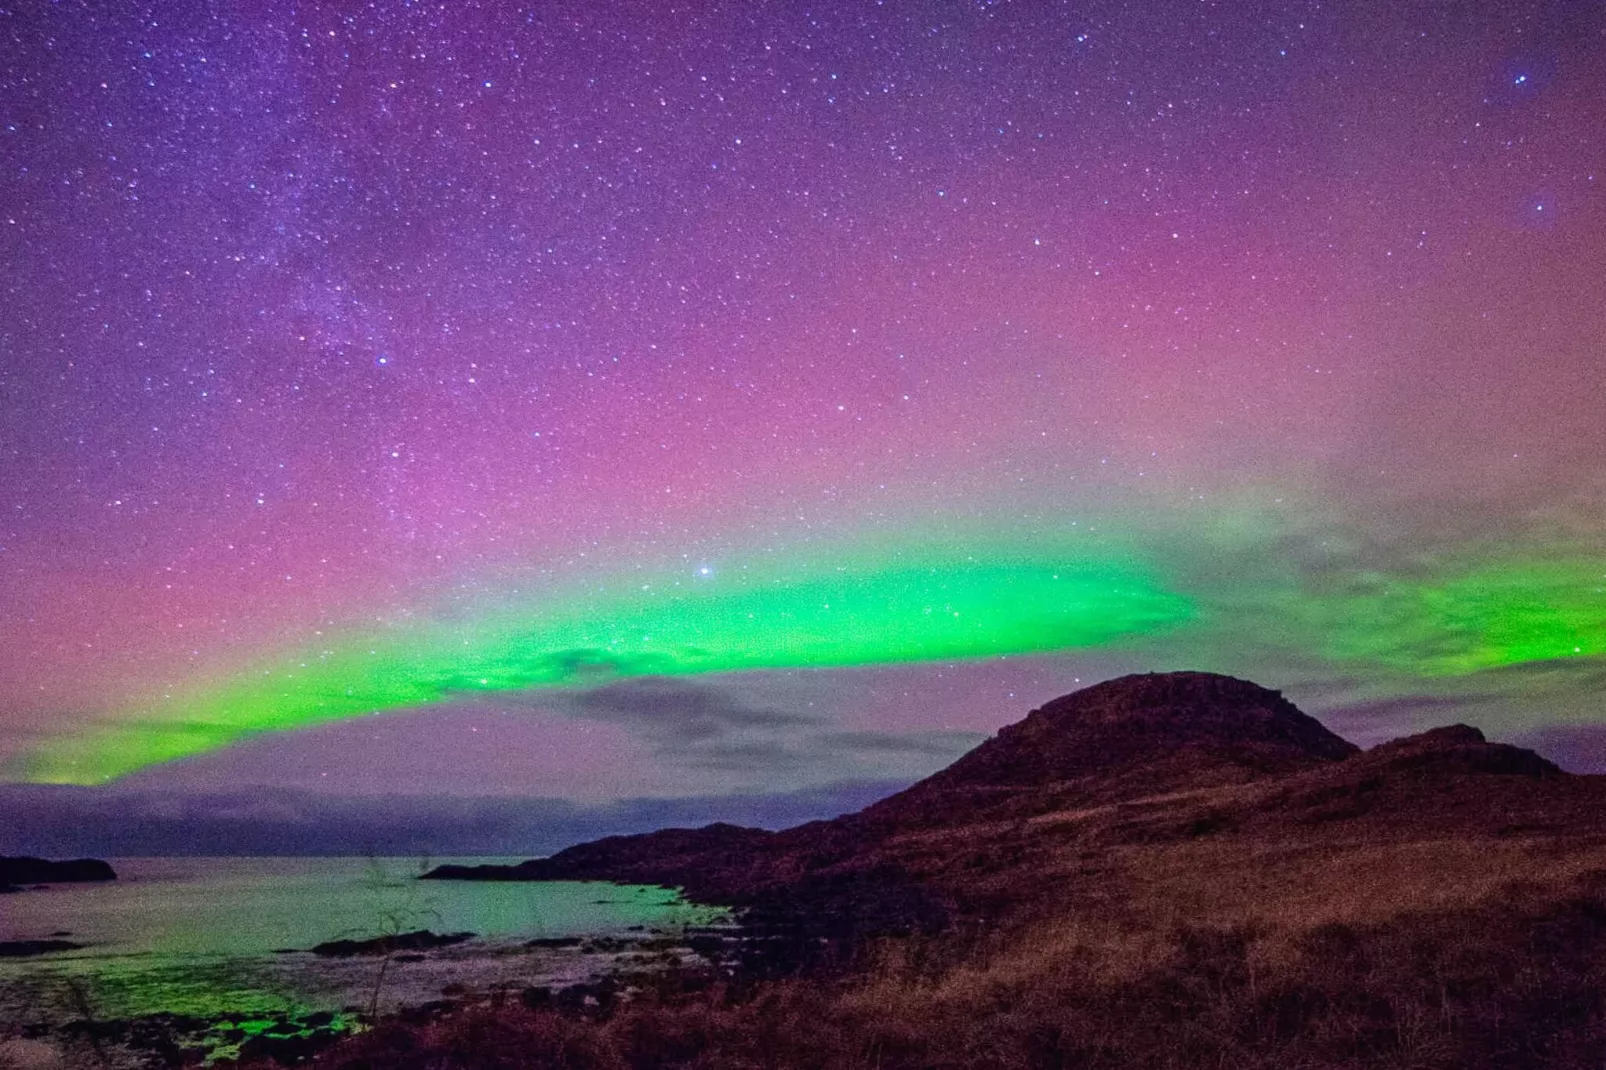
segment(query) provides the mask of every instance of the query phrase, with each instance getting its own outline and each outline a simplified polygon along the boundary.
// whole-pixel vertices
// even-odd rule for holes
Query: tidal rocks
[[[164,1067],[196,1066],[219,1056],[237,1055],[240,1061],[254,1065],[267,1062],[285,1066],[303,1065],[342,1037],[350,1026],[328,1011],[300,1015],[243,1013],[215,1019],[166,1012],[129,1019],[81,1020],[62,1025],[53,1035],[66,1041],[87,1041],[98,1053],[104,1045],[121,1056],[114,1064],[119,1066]],[[102,1054],[91,1065],[115,1065]]]
[[[309,1061],[340,1038],[341,1033],[331,1029],[320,1028],[308,1030],[280,1032],[274,1031],[264,1032],[247,1038],[239,1046],[240,1061],[269,1060],[285,1066],[295,1066]]]
[[[321,943],[310,949],[312,954],[328,957],[380,956],[402,951],[420,951],[458,944],[473,938],[475,934],[468,932],[437,934],[427,930],[417,930],[411,932],[379,936],[367,939],[344,939]]]

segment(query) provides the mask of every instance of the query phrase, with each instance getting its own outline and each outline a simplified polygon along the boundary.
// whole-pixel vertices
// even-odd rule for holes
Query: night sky
[[[924,775],[1047,698],[1120,672],[1202,667],[1274,686],[1361,744],[1460,719],[1584,769],[1606,763],[1606,337],[1606,8],[1595,2],[1116,3],[35,3],[0,7],[0,771],[14,799],[297,799],[344,806],[382,797],[580,805],[651,799],[843,799]]]

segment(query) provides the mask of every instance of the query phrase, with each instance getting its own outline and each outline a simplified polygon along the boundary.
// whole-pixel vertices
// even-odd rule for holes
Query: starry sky
[[[40,3],[0,6],[0,779],[8,792],[144,792],[143,798],[451,799],[614,807],[661,801],[855,797],[926,774],[1043,700],[1120,672],[1204,667],[1275,686],[1361,744],[1460,719],[1584,769],[1606,763],[1606,8],[1585,0],[1274,2],[406,3]]]

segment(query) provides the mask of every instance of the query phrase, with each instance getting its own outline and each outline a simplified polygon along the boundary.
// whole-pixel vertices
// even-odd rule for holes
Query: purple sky
[[[0,775],[20,797],[67,799],[28,782],[63,780],[164,801],[286,791],[323,799],[562,800],[584,806],[636,799],[804,798],[808,814],[926,773],[1055,694],[1125,671],[1208,667],[1277,687],[1360,743],[1456,719],[1593,769],[1606,653],[1606,15],[1597,3],[987,3],[23,4],[0,12]],[[858,592],[849,623],[814,617]],[[1085,586],[1055,603],[1061,565]]]

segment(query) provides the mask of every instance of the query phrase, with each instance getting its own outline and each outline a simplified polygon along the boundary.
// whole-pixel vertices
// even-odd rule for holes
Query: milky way
[[[1598,3],[1157,3],[511,4],[22,4],[0,13],[0,760],[9,779],[96,783],[130,773],[362,790],[523,791],[605,796],[788,787],[918,773],[1074,682],[1129,669],[1210,668],[1257,678],[1373,739],[1451,714],[1508,737],[1594,723],[1606,664],[1606,20]],[[606,716],[608,689],[643,677],[665,718]],[[693,696],[704,737],[666,739]]]

